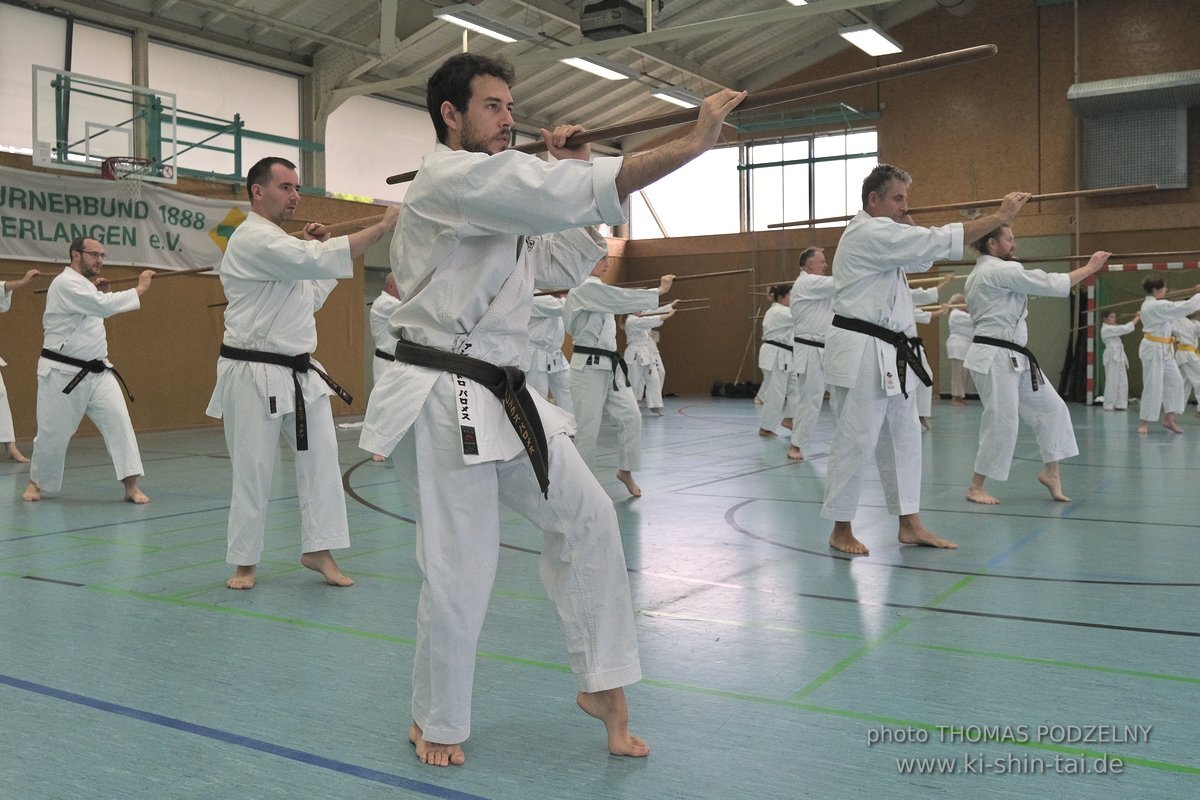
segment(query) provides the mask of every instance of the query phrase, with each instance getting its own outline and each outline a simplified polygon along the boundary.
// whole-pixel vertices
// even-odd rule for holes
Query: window
[[[630,197],[630,225],[632,238],[644,239],[663,238],[665,234],[672,237],[738,233],[740,229],[739,199],[738,146],[712,150]]]

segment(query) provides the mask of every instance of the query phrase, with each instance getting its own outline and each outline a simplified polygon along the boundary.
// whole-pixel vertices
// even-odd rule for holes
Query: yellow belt
[[[1160,337],[1148,333],[1144,333],[1144,338],[1154,342],[1166,344],[1173,344],[1177,340],[1173,337]]]
[[[1194,353],[1200,355],[1200,349],[1193,345],[1181,344],[1177,342],[1174,348],[1178,351],[1182,351]]]

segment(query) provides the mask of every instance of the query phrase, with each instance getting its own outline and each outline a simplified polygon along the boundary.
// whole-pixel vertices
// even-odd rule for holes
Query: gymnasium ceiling
[[[630,33],[607,39],[587,38],[580,31],[581,5],[595,0],[475,0],[478,10],[535,32],[535,39],[507,44],[473,33],[468,40],[471,52],[504,55],[517,66],[518,81],[514,88],[518,128],[525,131],[562,122],[580,123],[591,129],[678,110],[650,93],[662,87],[679,87],[702,96],[722,87],[758,90],[771,86],[849,46],[837,34],[838,28],[873,21],[886,30],[929,10],[937,14],[969,12],[977,0],[811,0],[807,6],[793,7],[784,0],[652,0],[652,42],[629,40]],[[18,0],[19,5],[69,14],[76,19],[125,30],[144,29],[151,38],[205,50],[286,71],[316,75],[325,112],[355,94],[374,94],[423,106],[423,82],[443,59],[463,49],[463,29],[433,16],[439,8],[454,4],[451,0],[69,0]],[[636,77],[620,81],[604,80],[558,62],[558,57],[593,54],[627,67]],[[725,30],[676,31],[672,29],[737,17]]]

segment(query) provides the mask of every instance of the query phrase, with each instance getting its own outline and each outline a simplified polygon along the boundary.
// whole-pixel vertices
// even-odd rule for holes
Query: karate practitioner
[[[966,395],[976,393],[974,384],[969,371],[965,367],[963,363],[970,348],[974,334],[973,322],[969,313],[965,308],[966,300],[964,293],[956,293],[950,299],[948,321],[949,332],[946,341],[947,356],[950,364],[951,384],[951,406],[966,406]]]
[[[395,340],[391,335],[388,328],[388,320],[392,312],[399,307],[402,299],[396,290],[395,276],[390,272],[386,275],[384,288],[372,304],[369,319],[370,328],[375,349],[372,360],[372,372],[373,384],[378,382],[386,367],[394,361]],[[374,452],[372,456],[373,462],[379,463],[386,460],[386,456]]]
[[[630,372],[631,389],[639,407],[644,393],[648,409],[657,416],[662,416],[664,403],[661,395],[665,379],[665,369],[657,344],[658,328],[675,313],[675,305],[664,305],[645,315],[638,313],[627,315],[624,324],[626,343],[625,359]]]
[[[1015,242],[1011,227],[1007,223],[988,233],[972,244],[980,254],[965,284],[968,305],[972,311],[975,334],[964,365],[971,371],[983,406],[977,455],[973,475],[965,497],[970,501],[991,506],[1000,502],[983,488],[986,479],[1008,480],[1021,420],[1033,429],[1044,467],[1038,478],[1056,501],[1070,502],[1062,490],[1059,461],[1079,454],[1069,411],[1028,348],[1027,312],[1028,296],[1067,297],[1072,287],[1104,267],[1110,253],[1097,250],[1086,264],[1066,274],[1026,268],[1014,260]]]
[[[315,316],[340,279],[353,277],[353,260],[394,227],[399,208],[389,207],[380,222],[344,237],[331,238],[321,223],[307,223],[300,239],[285,232],[281,225],[293,219],[299,198],[299,179],[293,162],[270,156],[252,166],[245,181],[252,211],[230,237],[220,267],[220,278],[228,303],[224,314],[225,330],[217,367],[217,382],[206,413],[222,420],[232,468],[232,494],[228,521],[226,562],[236,567],[226,586],[238,590],[253,589],[261,556],[274,468],[281,432],[293,451],[300,512],[301,565],[320,573],[331,586],[350,586],[354,582],[340,571],[330,551],[350,546],[336,435],[329,398],[335,392],[349,403],[348,396],[325,375],[323,367],[309,356],[317,345]]]
[[[1123,336],[1133,332],[1140,319],[1140,313],[1127,323],[1117,325],[1117,311],[1109,310],[1103,314],[1100,335],[1104,347],[1103,360],[1105,379],[1103,394],[1103,410],[1127,410],[1128,402],[1128,371],[1129,361],[1121,340]]]
[[[527,384],[548,400],[552,392],[554,404],[568,412],[574,414],[574,407],[571,393],[570,368],[562,349],[565,336],[563,317],[564,297],[552,294],[534,296],[529,325],[529,346],[521,368],[525,371]]]
[[[1181,411],[1186,408],[1189,395],[1194,393],[1200,405],[1200,349],[1198,345],[1200,337],[1200,324],[1193,313],[1190,317],[1172,320],[1172,335],[1175,339],[1175,359],[1184,383],[1184,400]],[[1200,407],[1195,414],[1200,418]]]
[[[670,290],[674,275],[663,276],[657,288],[640,289],[619,287],[606,284],[601,280],[609,265],[605,256],[597,262],[589,277],[578,286],[568,292],[563,311],[563,317],[567,332],[572,336],[571,380],[576,422],[575,444],[580,454],[589,465],[593,463],[603,413],[607,411],[616,428],[618,444],[618,479],[634,498],[643,494],[632,475],[641,463],[641,414],[628,375],[628,367],[617,350],[615,314],[626,314],[658,308],[662,295]]]
[[[793,351],[792,340],[794,327],[790,310],[790,284],[780,284],[769,288],[772,303],[762,318],[762,342],[759,353],[758,365],[763,374],[763,379],[758,395],[762,402],[760,418],[759,436],[773,438],[777,436],[775,429],[782,426],[790,429],[794,427],[792,419],[786,416],[789,408],[788,398],[796,395],[798,381],[790,369]]]
[[[7,458],[20,463],[28,463],[29,459],[22,454],[18,448],[15,439],[15,431],[6,389],[1,372],[0,375],[0,444],[4,445]],[[36,268],[27,271],[23,277],[17,280],[0,281],[0,313],[8,311],[11,306],[13,290],[25,287],[40,273]],[[0,367],[7,366],[6,362],[0,357]]]
[[[833,318],[834,279],[826,274],[828,263],[822,247],[809,247],[802,252],[799,259],[800,273],[790,289],[790,314],[793,325],[791,370],[795,376],[796,390],[795,398],[791,405],[793,421],[787,458],[800,462],[816,427],[826,391],[824,360],[825,339]]]
[[[78,237],[69,244],[70,264],[50,282],[43,319],[44,345],[38,364],[37,430],[29,480],[22,499],[31,503],[42,499],[42,491],[55,492],[61,490],[67,446],[85,414],[95,423],[113,460],[117,476],[124,486],[124,499],[135,504],[147,504],[150,499],[138,486],[138,480],[144,473],[135,435],[117,374],[107,356],[108,350],[104,320],[112,315],[140,308],[140,298],[148,289],[155,273],[151,269],[141,272],[136,287],[118,292],[107,292],[107,281],[100,276],[105,256],[102,244],[94,238]]]
[[[870,457],[874,454],[889,513],[899,516],[899,542],[944,548],[958,546],[928,531],[920,520],[921,432],[916,405],[917,365],[921,364],[906,333],[914,327],[913,306],[905,273],[927,271],[935,259],[961,258],[964,238],[977,237],[1013,219],[1031,195],[1017,191],[1007,195],[998,211],[981,218],[934,228],[917,227],[908,215],[909,174],[893,166],[880,163],[862,182],[862,210],[848,224],[836,249],[832,273],[835,281],[834,320],[826,340],[825,373],[833,395],[837,424],[831,451],[821,516],[834,521],[829,546],[846,553],[867,555],[869,549],[854,536],[852,523],[857,510]]]
[[[1140,423],[1136,431],[1141,435],[1148,434],[1150,422],[1158,420],[1161,412],[1165,412],[1161,425],[1175,433],[1183,433],[1176,416],[1184,410],[1185,391],[1182,376],[1174,356],[1174,338],[1171,334],[1172,322],[1200,310],[1200,286],[1195,287],[1198,293],[1187,300],[1179,302],[1164,299],[1167,291],[1163,278],[1152,275],[1143,280],[1143,288],[1146,294],[1140,312],[1143,329],[1143,339],[1138,349],[1143,371],[1143,389],[1139,407]]]
[[[938,303],[940,290],[955,277],[949,274],[935,286],[926,288],[910,287],[911,298],[914,305],[914,323],[908,334],[910,341],[917,345],[921,363],[925,371],[932,376],[932,368],[928,360],[927,353],[918,336],[917,325],[927,325],[934,319],[945,315],[948,310],[944,306],[934,309],[926,309],[918,307]],[[923,430],[927,431],[931,429],[930,421],[932,410],[933,387],[919,380],[916,387],[918,418]]]
[[[644,757],[650,748],[628,730],[628,707],[623,687],[641,678],[626,566],[614,506],[569,439],[573,418],[523,387],[511,369],[523,358],[534,287],[567,288],[578,285],[607,250],[603,239],[583,226],[621,223],[623,199],[706,151],[717,141],[725,117],[746,95],[724,90],[704,101],[692,130],[659,147],[622,157],[590,159],[589,146],[566,144],[578,125],[541,131],[554,162],[508,149],[513,131],[512,68],[504,62],[468,53],[448,59],[427,83],[427,104],[439,141],[408,190],[393,244],[393,269],[406,302],[391,320],[398,360],[372,392],[360,445],[376,453],[397,449],[399,470],[417,521],[417,556],[424,576],[418,608],[410,737],[420,762],[440,766],[464,764],[463,740],[468,739],[476,647],[498,564],[501,502],[546,532],[539,570],[565,635],[570,665],[579,683],[578,706],[604,724],[610,753]],[[556,258],[526,258],[529,247],[552,247]],[[519,749],[520,732],[509,729],[506,737]],[[532,417],[519,412],[528,400],[535,406]],[[531,428],[540,422],[544,440]]]

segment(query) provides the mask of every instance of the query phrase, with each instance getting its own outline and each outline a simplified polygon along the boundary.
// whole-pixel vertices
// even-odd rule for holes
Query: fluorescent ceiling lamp
[[[575,57],[560,60],[561,62],[608,80],[625,80],[633,77],[637,77],[638,73],[630,68],[616,63],[591,57]]]
[[[667,102],[686,108],[694,108],[699,106],[702,102],[702,98],[685,90],[672,87],[653,92],[652,96]]]
[[[507,43],[536,38],[537,34],[529,29],[490,17],[472,5],[464,3],[443,8],[436,13],[436,17],[497,40]]]
[[[861,25],[839,29],[839,35],[871,56],[879,56],[898,53],[902,51],[901,45],[873,24],[869,23]]]
[[[807,0],[788,0],[789,3],[795,6],[802,6],[807,4]]]

